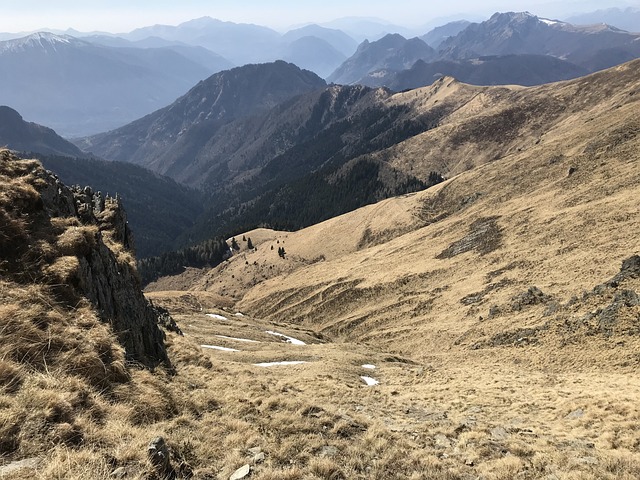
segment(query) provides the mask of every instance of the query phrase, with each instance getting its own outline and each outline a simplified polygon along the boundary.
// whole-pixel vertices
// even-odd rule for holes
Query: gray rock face
[[[46,217],[77,217],[83,226],[95,225],[99,229],[92,247],[74,252],[80,262],[75,281],[69,286],[75,293],[88,299],[95,307],[103,321],[110,323],[126,351],[128,359],[152,368],[161,363],[169,364],[164,344],[164,335],[157,325],[158,315],[148,300],[143,296],[135,265],[118,259],[115,252],[105,243],[105,236],[109,235],[112,243],[119,244],[126,251],[133,254],[133,236],[127,222],[126,214],[118,198],[104,197],[98,192],[94,192],[88,187],[71,189],[62,184],[54,175],[40,168],[35,172],[38,177],[38,188]]]

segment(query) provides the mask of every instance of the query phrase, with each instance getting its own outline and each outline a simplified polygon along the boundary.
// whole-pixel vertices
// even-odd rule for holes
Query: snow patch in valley
[[[374,386],[379,385],[379,381],[371,377],[365,376],[361,376],[360,378],[365,382],[367,386]]]
[[[362,365],[362,368],[367,369],[373,370],[377,367],[375,365],[369,364],[366,364]]]
[[[212,349],[217,350],[231,352],[239,352],[240,350],[235,349],[226,347],[210,345],[201,345],[202,348]]]
[[[224,316],[217,314],[206,314],[208,317],[220,320],[228,320],[228,318]]]
[[[266,333],[272,335],[284,338],[284,340],[285,338],[287,343],[290,343],[294,345],[306,345],[306,343],[302,341],[277,332],[271,331],[266,331]]]
[[[295,365],[307,363],[306,361],[281,361],[279,362],[269,362],[259,363],[253,364],[256,366],[263,367],[267,367],[285,365]]]
[[[242,342],[259,343],[261,343],[259,341],[241,338],[233,337],[222,335],[214,335],[219,338],[225,339]]]

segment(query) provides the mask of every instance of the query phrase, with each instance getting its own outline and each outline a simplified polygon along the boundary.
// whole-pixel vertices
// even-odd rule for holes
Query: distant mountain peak
[[[22,121],[23,117],[14,109],[8,106],[4,105],[0,105],[0,122],[15,121]]]
[[[54,49],[60,46],[77,45],[85,45],[85,42],[69,35],[62,35],[49,32],[37,32],[21,38],[0,42],[0,52],[14,51],[15,52],[36,49],[48,50],[53,48]]]

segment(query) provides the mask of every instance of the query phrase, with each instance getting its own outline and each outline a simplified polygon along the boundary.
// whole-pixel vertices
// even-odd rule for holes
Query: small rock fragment
[[[163,437],[155,437],[149,444],[147,448],[147,452],[149,460],[157,474],[163,478],[175,478],[175,472],[170,463],[170,455],[168,447]]]
[[[236,470],[229,478],[229,480],[241,480],[249,476],[251,469],[249,464],[245,464],[245,465]]]
[[[127,474],[125,467],[118,467],[120,468],[116,468],[112,473],[111,471],[110,477],[116,478],[119,479],[125,478]]]
[[[333,457],[337,455],[338,454],[338,450],[335,446],[329,445],[322,447],[320,454],[321,457]]]
[[[564,418],[569,419],[576,419],[581,418],[583,417],[585,413],[583,409],[576,409],[570,413]]]
[[[490,431],[491,435],[491,439],[495,441],[506,441],[509,436],[508,432],[503,428],[501,427],[497,427],[495,428],[494,428]]]

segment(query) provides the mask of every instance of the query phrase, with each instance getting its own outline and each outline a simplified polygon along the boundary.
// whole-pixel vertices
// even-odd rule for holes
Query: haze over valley
[[[0,477],[10,479],[449,479],[640,479],[640,382],[637,378],[640,325],[640,11],[633,2],[490,2],[481,6],[455,0],[446,5],[364,2],[314,4],[206,2],[108,2],[82,3],[64,0],[56,7],[30,1],[7,10],[0,45],[0,239]]]

